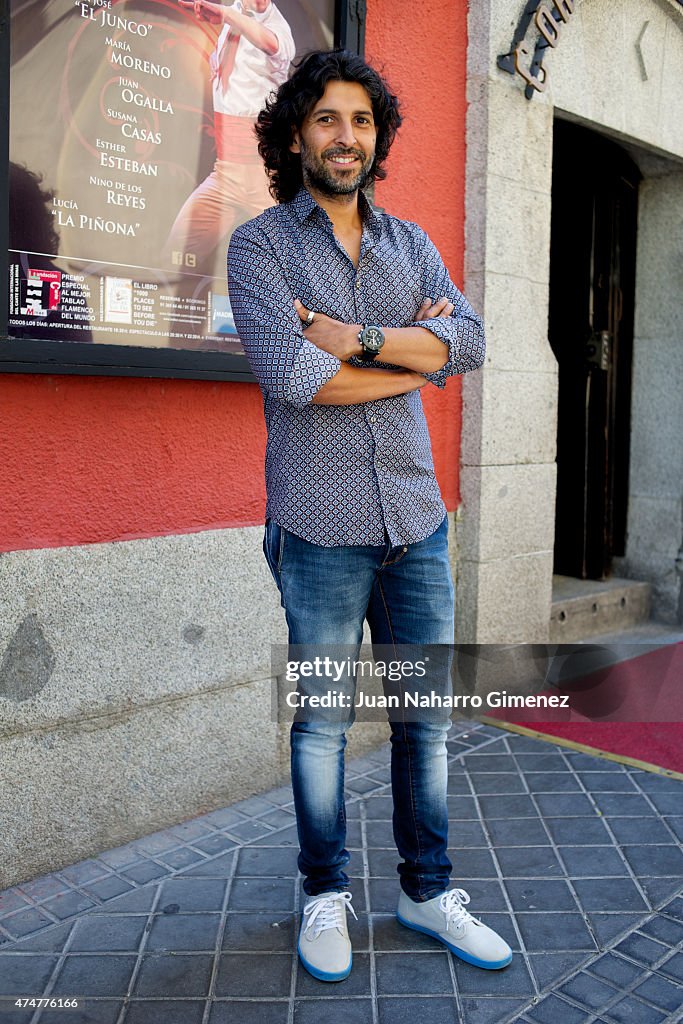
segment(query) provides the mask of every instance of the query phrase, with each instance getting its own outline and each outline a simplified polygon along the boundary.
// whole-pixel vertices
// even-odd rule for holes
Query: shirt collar
[[[245,12],[241,0],[237,0],[232,6],[241,13],[243,13],[247,16],[252,17],[255,21],[263,22],[269,18],[272,12],[273,5],[271,2],[264,12],[260,13],[255,11]]]
[[[274,4],[270,3],[264,12],[258,12],[254,11],[250,12],[251,16],[258,22],[264,22],[270,18],[272,14],[273,10],[273,5]]]
[[[316,202],[310,193],[302,186],[291,202],[291,206],[295,214],[301,223],[316,212],[320,213],[329,221],[326,213]],[[362,191],[359,194],[359,208],[363,222],[373,236],[378,237],[380,230],[380,218]]]

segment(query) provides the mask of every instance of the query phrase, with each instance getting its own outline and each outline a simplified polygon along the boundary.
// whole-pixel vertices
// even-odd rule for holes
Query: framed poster
[[[8,0],[0,13],[3,81],[1,98],[7,135],[1,140],[0,165],[9,213],[0,242],[0,270],[6,282],[0,307],[0,368],[5,371],[252,379],[231,318],[224,257],[232,230],[273,203],[252,127],[265,99],[287,76],[293,59],[311,49],[342,45],[358,50],[362,45],[364,5],[352,0],[235,0],[231,3],[188,0]]]

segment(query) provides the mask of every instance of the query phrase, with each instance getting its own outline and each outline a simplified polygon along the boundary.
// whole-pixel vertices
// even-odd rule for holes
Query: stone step
[[[549,639],[551,643],[575,643],[589,636],[622,632],[649,620],[651,599],[651,584],[627,579],[612,578],[605,581],[583,580],[556,575],[553,578],[553,590]]]

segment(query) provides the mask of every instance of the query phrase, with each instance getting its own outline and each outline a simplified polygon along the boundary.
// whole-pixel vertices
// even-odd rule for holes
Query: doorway
[[[572,123],[556,119],[554,126],[550,278],[549,339],[558,364],[559,375],[554,573],[584,579],[604,580],[611,575],[612,559],[625,553],[627,512],[638,186],[641,174],[624,149],[595,132]]]

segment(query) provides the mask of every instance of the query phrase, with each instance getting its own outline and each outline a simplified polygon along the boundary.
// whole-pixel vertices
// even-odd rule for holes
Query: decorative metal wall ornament
[[[497,67],[511,74],[519,74],[526,83],[525,95],[530,101],[536,92],[544,92],[548,81],[548,70],[544,63],[545,50],[557,47],[564,24],[568,23],[575,10],[576,0],[528,0],[519,21],[508,52],[497,57]],[[532,54],[530,47],[524,42],[532,21],[538,34]]]

